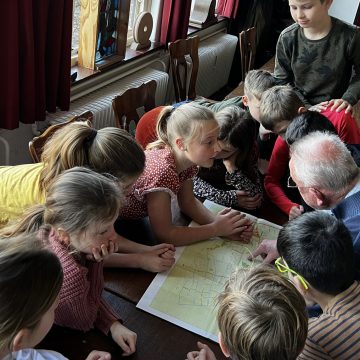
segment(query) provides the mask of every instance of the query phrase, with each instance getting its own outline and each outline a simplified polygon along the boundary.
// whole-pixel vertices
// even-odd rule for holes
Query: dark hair
[[[219,122],[220,130],[219,134],[218,139],[230,144],[234,147],[240,150],[240,152],[247,152],[253,147],[255,139],[256,133],[256,124],[252,117],[251,117],[250,113],[236,106],[229,106],[218,112],[215,116],[216,120]]]
[[[36,327],[42,317],[54,303],[61,289],[63,278],[63,272],[62,267],[58,258],[52,251],[44,247],[41,241],[37,239],[35,235],[30,236],[21,236],[0,241],[0,317],[0,348],[12,351],[11,347],[15,336],[23,328],[32,328]]]
[[[354,282],[355,272],[354,253],[351,235],[345,225],[339,220],[333,216],[323,211],[315,211],[306,213],[288,223],[285,227],[281,229],[278,237],[277,244],[278,251],[290,268],[306,279],[313,288],[323,293],[331,295],[336,295],[347,289]]]
[[[293,119],[287,128],[285,137],[286,141],[289,146],[293,144],[297,140],[312,132],[317,131],[326,131],[338,135],[336,130],[334,126],[330,121],[330,120],[320,113],[316,111],[312,111],[308,110],[300,114]]]

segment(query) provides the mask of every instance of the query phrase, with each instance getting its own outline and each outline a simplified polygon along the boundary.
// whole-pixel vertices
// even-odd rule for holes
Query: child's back
[[[308,105],[314,105],[334,99],[341,99],[354,106],[360,97],[360,31],[354,26],[341,21],[328,15],[326,8],[330,7],[332,0],[317,0],[308,10],[302,0],[289,0],[292,15],[296,23],[285,29],[281,34],[278,40],[274,75],[281,84],[291,83],[302,96],[302,100]],[[327,19],[327,16],[330,20],[330,30],[322,34],[317,23]],[[318,35],[311,39],[310,32]],[[352,77],[353,67],[356,74]]]

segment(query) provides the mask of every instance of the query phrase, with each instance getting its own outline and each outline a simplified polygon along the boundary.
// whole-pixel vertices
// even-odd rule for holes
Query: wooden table
[[[119,314],[127,327],[137,333],[138,337],[137,342],[137,351],[126,359],[133,360],[150,360],[154,359],[159,360],[184,360],[188,351],[196,350],[196,343],[198,340],[210,346],[214,352],[218,360],[225,360],[218,345],[211,341],[143,311],[136,308],[134,304],[118,296],[112,294],[108,292],[104,292],[104,296],[107,300]],[[95,349],[111,352],[113,360],[122,358],[122,353],[121,349],[110,337],[106,336],[97,330],[93,330],[85,333],[78,331],[60,327],[55,325],[37,348],[56,350],[71,360],[85,360],[90,351]],[[122,274],[119,269],[119,276]]]

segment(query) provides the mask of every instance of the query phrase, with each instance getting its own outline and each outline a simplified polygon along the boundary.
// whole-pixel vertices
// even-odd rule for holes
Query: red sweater
[[[270,160],[268,171],[265,177],[264,182],[265,189],[270,200],[285,213],[288,214],[293,206],[299,206],[299,204],[293,203],[286,195],[281,185],[281,180],[287,172],[289,164],[289,148],[286,142],[280,137],[278,137],[275,143]],[[339,136],[344,143],[351,144],[360,144],[360,132],[355,120],[350,113],[346,114],[344,110],[340,112],[331,111],[328,109],[321,113],[330,120],[334,126]]]
[[[55,323],[59,325],[83,331],[87,331],[95,327],[107,335],[112,324],[120,318],[101,297],[104,283],[103,274],[103,262],[99,262],[87,261],[83,253],[75,254],[70,254],[67,246],[60,242],[54,231],[51,231],[48,237],[49,243],[53,251],[59,258],[63,268],[64,278],[60,294],[60,300],[55,312]]]

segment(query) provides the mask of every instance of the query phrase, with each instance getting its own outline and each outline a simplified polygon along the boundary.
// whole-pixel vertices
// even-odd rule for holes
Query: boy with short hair
[[[271,157],[267,173],[264,180],[265,189],[270,200],[292,219],[300,215],[304,210],[302,205],[300,205],[300,199],[296,187],[287,184],[287,180],[289,173],[289,148],[284,139],[287,127],[298,114],[307,111],[294,89],[289,86],[275,86],[263,92],[260,105],[260,122],[264,128],[279,135],[275,143]],[[342,141],[348,144],[356,144],[360,143],[360,132],[355,120],[351,115],[343,110],[339,112],[329,108],[321,112],[334,126],[338,135]],[[294,200],[292,200],[288,197],[292,190],[293,190]],[[287,194],[285,192],[285,187],[288,187]]]
[[[287,279],[283,277],[274,269],[267,266],[260,266],[245,271],[240,269],[234,273],[228,282],[224,290],[219,296],[218,302],[219,306],[217,318],[219,329],[219,344],[225,356],[234,359],[260,359],[295,360],[303,348],[307,334],[307,325],[308,321],[305,309],[305,302],[301,295]],[[192,360],[215,360],[215,356],[208,346],[198,342],[199,351],[188,352],[187,359]]]
[[[289,0],[290,11],[295,23],[283,30],[279,37],[276,49],[276,54],[274,74],[279,84],[291,84],[296,90],[301,99],[307,107],[315,105],[314,110],[320,111],[325,109],[329,102],[333,102],[332,109],[338,111],[345,109],[349,113],[360,97],[360,31],[356,26],[348,24],[336,18],[330,16],[328,12],[333,0]],[[352,76],[353,67],[355,71],[355,76]]]
[[[281,257],[276,262],[279,271],[289,273],[296,287],[306,299],[318,303],[323,311],[319,318],[310,318],[307,340],[304,349],[298,359],[355,359],[359,357],[360,349],[360,284],[354,280],[355,275],[354,254],[351,236],[344,224],[333,216],[323,211],[314,211],[303,215],[290,222],[280,231],[277,242],[278,251]]]

